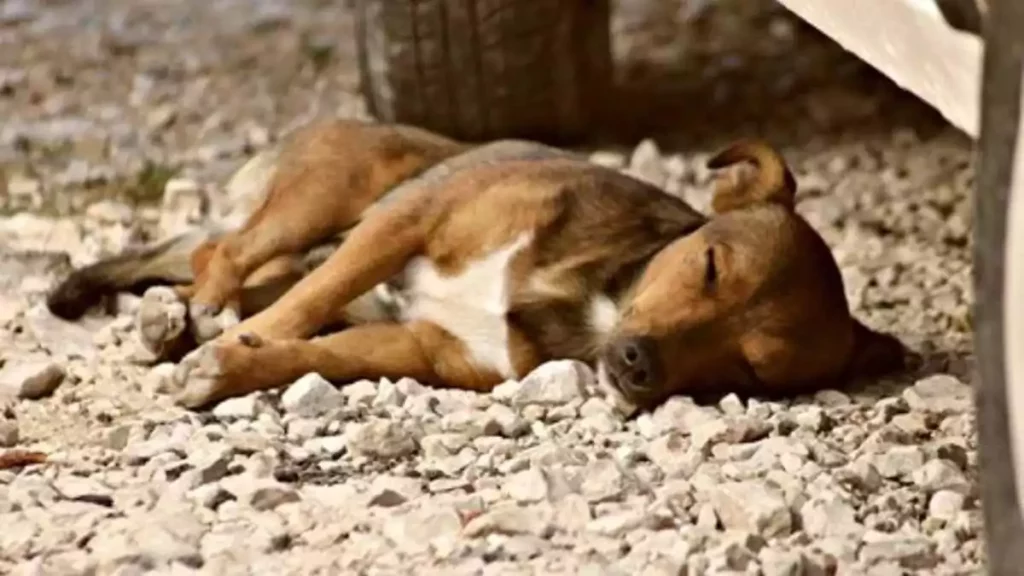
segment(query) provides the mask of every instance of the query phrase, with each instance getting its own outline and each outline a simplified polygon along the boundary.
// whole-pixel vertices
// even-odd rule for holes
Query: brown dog
[[[311,371],[335,381],[409,376],[429,384],[484,391],[506,379],[521,377],[546,359],[574,358],[596,365],[603,381],[635,404],[648,408],[671,394],[732,390],[753,394],[803,391],[853,377],[901,368],[904,350],[895,338],[869,330],[850,315],[837,265],[821,237],[793,210],[795,183],[780,156],[762,143],[741,141],[713,157],[708,166],[722,169],[748,160],[757,167],[754,179],[730,174],[718,182],[712,217],[703,217],[678,199],[624,174],[540,147],[488,161],[457,161],[475,151],[439,138],[414,155],[375,151],[350,160],[348,153],[369,148],[338,137],[319,154],[280,156],[282,163],[271,178],[267,200],[240,232],[194,251],[195,285],[185,288],[194,325],[202,324],[222,307],[237,310],[252,276],[279,258],[290,258],[341,231],[347,234],[335,252],[266,307],[188,354],[177,367],[178,402],[190,407],[285,384]],[[441,161],[431,177],[407,179],[440,157]],[[313,129],[292,142],[298,141],[323,137]],[[321,336],[324,330],[338,325],[350,327]],[[199,327],[198,339],[213,331]]]

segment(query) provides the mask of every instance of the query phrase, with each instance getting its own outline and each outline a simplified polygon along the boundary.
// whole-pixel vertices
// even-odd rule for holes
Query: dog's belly
[[[401,322],[424,321],[433,323],[461,341],[472,361],[481,369],[494,371],[505,378],[517,377],[509,349],[509,327],[505,319],[509,308],[512,281],[509,265],[513,259],[529,242],[530,236],[525,234],[518,237],[511,243],[467,264],[458,274],[445,276],[427,256],[414,258],[394,282],[375,288],[373,298],[380,305],[387,308],[393,319]]]

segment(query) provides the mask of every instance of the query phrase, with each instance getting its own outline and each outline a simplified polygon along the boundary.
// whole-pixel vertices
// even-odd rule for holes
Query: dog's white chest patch
[[[619,315],[617,306],[611,298],[604,294],[599,293],[592,297],[589,303],[588,312],[588,318],[591,329],[595,331],[600,337],[604,338],[611,334],[617,324]]]
[[[511,261],[531,240],[531,235],[524,233],[507,245],[467,264],[458,274],[444,276],[427,257],[414,258],[405,268],[401,293],[398,297],[399,318],[404,321],[418,320],[432,322],[460,340],[479,367],[496,371],[504,378],[516,378],[509,349],[509,331],[505,316],[509,308],[511,278],[509,268]]]

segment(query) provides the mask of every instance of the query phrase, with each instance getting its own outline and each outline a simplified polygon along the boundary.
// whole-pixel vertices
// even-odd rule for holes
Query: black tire
[[[974,228],[975,343],[980,381],[976,394],[982,505],[984,510],[989,573],[997,576],[1021,574],[1024,569],[1024,531],[1017,480],[1024,472],[1024,463],[1014,459],[1014,443],[1024,442],[1024,438],[1016,438],[1012,420],[1024,419],[1024,414],[1012,413],[1012,395],[1024,393],[1024,379],[1010,371],[1012,356],[1024,353],[1024,348],[1015,335],[1024,317],[1008,317],[1008,305],[1024,299],[1024,292],[1004,297],[1007,279],[1022,269],[1024,258],[1006,262],[1007,253],[1019,254],[1024,242],[1019,234],[1008,235],[1008,223],[1015,209],[1009,200],[1024,201],[1024,190],[1014,190],[1015,156],[1024,152],[1017,150],[1021,123],[1021,83],[1024,64],[1024,4],[1018,0],[991,0],[986,26],[977,188],[974,200],[975,221]],[[1016,349],[1010,352],[1005,351],[1008,343]]]
[[[355,0],[357,48],[363,94],[371,114],[381,121],[413,124],[454,137],[471,141],[516,137],[565,144],[582,139],[600,118],[612,79],[609,0]]]

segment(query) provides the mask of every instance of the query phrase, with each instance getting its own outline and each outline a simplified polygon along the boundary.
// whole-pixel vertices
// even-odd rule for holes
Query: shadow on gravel
[[[689,22],[634,22],[632,26],[620,22],[630,16],[619,13],[614,29],[617,57],[617,89],[601,141],[629,147],[645,137],[654,138],[664,150],[680,151],[692,148],[711,149],[733,138],[755,135],[767,138],[778,146],[824,145],[839,140],[857,139],[888,133],[899,127],[912,126],[922,137],[947,126],[939,114],[782,7],[763,1],[722,0]],[[662,16],[649,13],[648,20]]]

